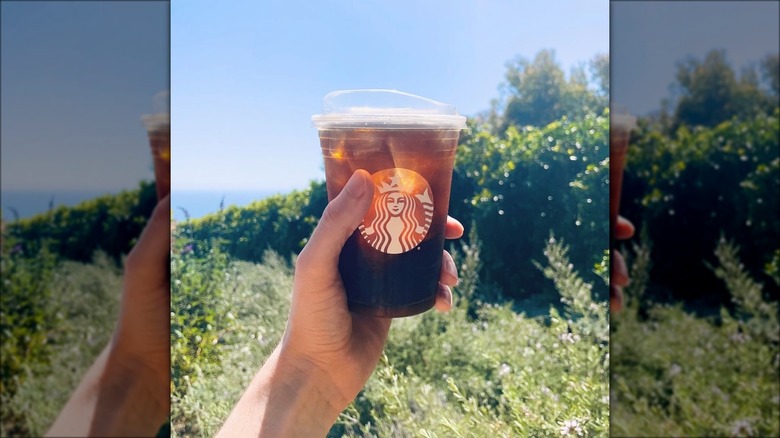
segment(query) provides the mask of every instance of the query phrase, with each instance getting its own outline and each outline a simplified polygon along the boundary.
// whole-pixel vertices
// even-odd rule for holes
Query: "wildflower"
[[[669,377],[673,377],[679,374],[682,370],[682,369],[679,365],[675,363],[676,364],[672,364],[668,372]]]
[[[748,335],[739,331],[738,331],[729,336],[730,340],[736,343],[743,343],[749,339]]]
[[[744,420],[739,420],[733,423],[731,430],[731,436],[754,436],[754,430],[750,421],[742,419]]]
[[[562,436],[582,436],[583,430],[578,419],[573,419],[571,420],[566,420],[560,430]]]
[[[188,245],[184,246],[181,252],[181,254],[187,254],[192,252],[193,250],[193,245],[191,244],[186,244]]]
[[[499,368],[498,373],[499,377],[503,377],[507,375],[511,372],[511,368],[508,364],[504,363],[503,362]]]
[[[572,333],[567,332],[562,334],[558,336],[558,339],[562,341],[564,343],[568,343],[566,342],[573,344],[578,341],[580,340],[580,336]]]

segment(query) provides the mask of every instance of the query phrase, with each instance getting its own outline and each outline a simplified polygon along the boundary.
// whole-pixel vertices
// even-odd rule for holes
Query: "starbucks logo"
[[[358,228],[362,236],[374,249],[389,254],[400,254],[412,250],[424,239],[431,225],[433,213],[433,205],[432,192],[426,180],[419,174],[411,170],[399,168],[381,170],[373,174],[374,194],[372,206]]]

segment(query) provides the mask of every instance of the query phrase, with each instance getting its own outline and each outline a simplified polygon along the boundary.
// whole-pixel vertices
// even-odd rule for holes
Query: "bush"
[[[780,122],[780,109],[769,115],[760,115],[748,120],[730,120],[712,128],[679,128],[673,137],[666,137],[656,127],[643,123],[632,140],[624,181],[622,206],[624,214],[639,227],[646,225],[654,246],[652,276],[656,288],[648,292],[658,300],[668,300],[671,296],[691,302],[695,300],[703,301],[715,308],[729,300],[728,290],[707,269],[702,262],[715,263],[713,248],[721,233],[726,233],[742,246],[744,253],[743,260],[750,275],[765,282],[770,280],[763,269],[780,247],[780,222],[776,220],[780,212]],[[775,294],[780,291],[774,283],[769,283],[766,293]]]
[[[141,182],[138,189],[100,197],[86,201],[74,207],[60,206],[44,214],[7,223],[7,234],[28,246],[32,252],[45,242],[51,252],[62,258],[89,263],[95,251],[102,251],[117,261],[131,249],[157,202],[154,182]]]
[[[38,280],[40,285],[48,291],[45,301],[37,297],[31,301],[43,322],[22,335],[15,331],[10,339],[3,338],[3,378],[8,376],[6,366],[11,363],[20,365],[10,375],[16,385],[3,388],[0,403],[2,418],[0,422],[0,436],[42,436],[48,429],[102,349],[108,344],[117,318],[121,288],[121,272],[111,258],[104,254],[97,252],[92,263],[86,264],[64,261]],[[22,357],[19,362],[8,360],[6,347],[25,339],[40,339],[39,356]],[[20,278],[19,272],[14,272],[10,278]],[[9,299],[4,288],[3,299]],[[36,289],[26,288],[27,293]],[[16,325],[17,331],[24,325]]]
[[[590,115],[575,121],[564,118],[542,128],[509,128],[502,137],[491,134],[486,127],[470,122],[470,131],[463,136],[457,152],[450,202],[450,214],[469,226],[473,223],[478,231],[484,263],[480,273],[484,282],[493,285],[493,290],[503,290],[507,298],[526,298],[548,289],[541,273],[530,269],[514,269],[518,264],[530,266],[531,260],[542,252],[548,231],[554,227],[560,236],[573,244],[572,259],[579,266],[592,266],[600,262],[608,243],[608,225],[604,219],[608,201],[608,154],[607,143],[608,119],[606,111],[602,116]],[[268,248],[282,255],[297,254],[304,246],[327,203],[325,183],[315,182],[306,190],[293,192],[285,196],[277,195],[242,208],[232,207],[191,222],[191,235],[194,241],[203,241],[215,236],[224,239],[226,252],[237,259],[259,262]],[[584,275],[591,283],[598,278],[589,271]],[[606,299],[606,288],[600,287],[598,297]],[[496,297],[484,297],[492,301],[501,301]],[[555,295],[549,294],[545,298],[552,301]]]
[[[724,307],[719,314],[707,318],[697,317],[683,310],[681,305],[644,304],[641,299],[644,282],[632,285],[627,297],[641,297],[630,301],[625,309],[612,320],[612,339],[611,385],[613,397],[611,424],[613,436],[780,436],[780,382],[776,379],[780,371],[780,350],[778,346],[778,305],[763,298],[762,285],[751,278],[737,257],[737,247],[720,239],[715,250],[718,263],[713,276],[723,280],[736,305],[732,313]],[[641,247],[633,267],[647,268],[648,248]]]
[[[545,318],[531,318],[513,311],[511,305],[475,304],[471,299],[478,288],[479,252],[474,246],[464,246],[457,257],[463,281],[455,289],[457,307],[448,315],[429,312],[417,317],[395,320],[381,363],[360,395],[342,414],[328,436],[470,436],[476,435],[521,436],[536,433],[559,436],[564,433],[596,435],[605,434],[608,428],[607,363],[607,304],[593,302],[590,284],[583,282],[570,265],[565,246],[553,240],[547,245],[547,263],[543,274],[559,287],[567,303],[563,314],[552,308]],[[229,292],[215,308],[217,313],[229,312],[229,330],[215,324],[198,334],[202,339],[219,339],[214,350],[219,359],[218,366],[206,356],[196,357],[192,366],[198,370],[196,378],[172,401],[173,436],[215,435],[255,373],[279,341],[284,330],[292,285],[292,269],[286,260],[268,252],[261,264],[233,261],[226,271],[234,273],[222,283]],[[207,299],[204,290],[183,288],[179,293],[189,298],[181,304]],[[188,308],[173,309],[187,321]],[[199,275],[195,270],[181,271],[183,275]],[[176,347],[171,354],[183,354]],[[182,277],[182,285],[191,283]]]

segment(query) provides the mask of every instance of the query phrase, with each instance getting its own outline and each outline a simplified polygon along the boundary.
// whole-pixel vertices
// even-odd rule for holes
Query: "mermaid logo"
[[[381,171],[372,175],[375,186],[373,205],[358,228],[364,239],[376,250],[390,254],[400,254],[412,250],[424,239],[430,227],[433,214],[433,202],[431,190],[426,180],[416,172],[407,169],[395,168]]]

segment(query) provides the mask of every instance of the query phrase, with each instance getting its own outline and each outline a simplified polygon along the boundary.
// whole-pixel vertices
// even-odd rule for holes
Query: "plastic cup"
[[[465,127],[466,118],[457,114],[453,106],[394,90],[349,90],[332,92],[324,98],[323,113],[312,117],[314,125],[318,129],[325,166],[326,183],[329,200],[337,196],[351,176],[357,169],[364,169],[372,175],[374,191],[372,204],[362,222],[347,241],[341,253],[339,267],[351,311],[379,317],[402,317],[424,312],[434,306],[441,265],[454,159],[460,131]]]
[[[169,93],[165,91],[157,94],[154,99],[157,113],[141,116],[147,131],[150,146],[153,160],[156,190],[158,200],[166,196],[170,193],[170,127],[169,100]]]
[[[630,133],[636,126],[637,118],[626,114],[615,114],[610,111],[610,182],[609,186],[610,194],[610,231],[611,237],[610,241],[614,243],[614,234],[616,229],[617,219],[619,211],[622,186],[623,173],[626,160],[626,153],[628,148]]]

